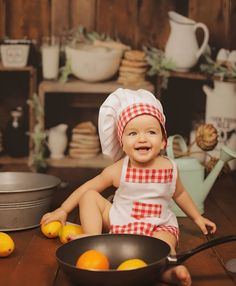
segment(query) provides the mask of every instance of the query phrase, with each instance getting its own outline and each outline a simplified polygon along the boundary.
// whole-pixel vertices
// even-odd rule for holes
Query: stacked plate
[[[97,129],[93,124],[92,122],[88,121],[77,124],[74,128],[73,127],[71,141],[69,145],[70,146],[69,151],[69,155],[71,158],[84,159],[92,158],[96,156],[100,151],[100,144],[99,137],[97,133]]]

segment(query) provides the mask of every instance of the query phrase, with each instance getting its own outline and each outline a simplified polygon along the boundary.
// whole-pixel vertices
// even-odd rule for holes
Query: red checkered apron
[[[161,231],[167,231],[174,235],[178,238],[178,225],[176,217],[169,207],[169,204],[175,190],[177,172],[175,162],[171,160],[173,167],[168,169],[150,169],[132,168],[128,167],[129,158],[125,156],[121,177],[120,186],[116,192],[114,197],[113,204],[110,211],[110,225],[111,223],[110,233],[125,233],[138,234],[152,236],[154,232]]]

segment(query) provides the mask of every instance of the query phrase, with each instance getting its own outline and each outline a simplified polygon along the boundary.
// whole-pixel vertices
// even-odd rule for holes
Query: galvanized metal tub
[[[53,194],[61,182],[61,180],[55,176],[43,174],[27,172],[0,172],[0,231],[12,231],[33,228],[39,226],[42,215],[49,211],[51,206]]]

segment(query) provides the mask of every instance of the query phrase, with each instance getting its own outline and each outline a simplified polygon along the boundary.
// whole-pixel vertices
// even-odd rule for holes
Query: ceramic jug
[[[174,149],[174,141],[179,144],[180,148],[183,153],[187,152],[188,148],[182,136],[177,134],[172,136],[168,137],[167,148],[167,156],[175,161],[177,165],[179,173],[180,178],[186,190],[189,194],[193,200],[199,211],[202,215],[204,212],[204,202],[215,181],[219,174],[225,163],[231,160],[236,159],[236,152],[232,150],[226,146],[222,146],[221,149],[218,162],[205,179],[205,169],[203,165],[195,158],[187,155],[179,158],[175,158]],[[186,216],[180,208],[173,201],[171,205],[173,210],[177,216]]]
[[[204,85],[203,90],[206,94],[206,106],[205,119],[206,123],[210,123],[214,125],[218,132],[218,143],[214,150],[209,153],[213,156],[218,157],[221,146],[225,145],[235,150],[236,148],[236,83],[220,81],[214,80],[214,88]],[[229,163],[231,169],[236,169],[236,164],[235,160]]]
[[[66,149],[68,140],[66,132],[68,127],[68,125],[66,124],[60,124],[56,126],[51,128],[48,132],[48,146],[50,153],[50,157],[54,159],[60,159],[64,157],[64,153]]]
[[[176,66],[176,70],[182,72],[186,72],[191,68],[195,66],[199,58],[204,52],[207,46],[209,38],[209,31],[206,25],[202,23],[196,23],[195,21],[185,17],[173,11],[168,12],[170,27],[170,34],[165,47],[165,56],[168,58],[173,60]],[[196,30],[201,28],[204,34],[204,38],[202,43],[200,47],[199,47],[196,36]]]

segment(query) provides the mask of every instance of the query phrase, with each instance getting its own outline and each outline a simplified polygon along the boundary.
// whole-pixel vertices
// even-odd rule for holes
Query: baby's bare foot
[[[192,283],[190,274],[188,270],[185,266],[181,265],[178,265],[178,266],[171,268],[165,271],[162,275],[161,279],[163,282],[177,285],[186,286],[190,286]]]

